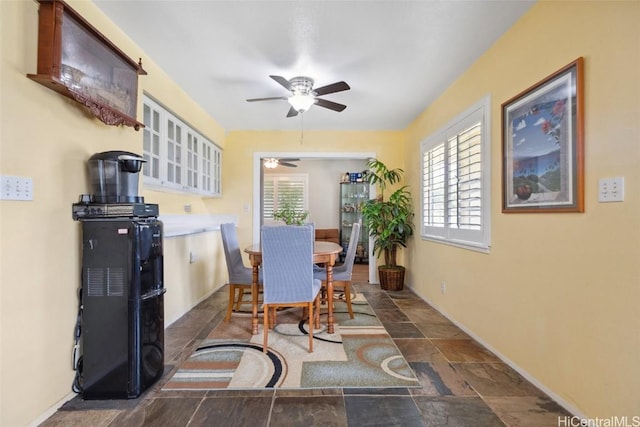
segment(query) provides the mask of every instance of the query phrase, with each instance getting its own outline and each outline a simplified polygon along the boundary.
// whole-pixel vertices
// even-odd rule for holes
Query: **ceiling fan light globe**
[[[313,105],[315,101],[313,97],[309,95],[299,94],[295,94],[287,99],[292,107],[301,113],[306,111]]]
[[[269,169],[273,169],[277,167],[279,162],[278,161],[277,159],[273,158],[266,158],[268,159],[264,159],[264,167]]]

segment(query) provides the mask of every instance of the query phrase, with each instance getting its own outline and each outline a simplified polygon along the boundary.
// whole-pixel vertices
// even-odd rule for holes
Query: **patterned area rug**
[[[350,319],[344,302],[338,298],[334,304],[334,314],[336,319],[335,334],[326,333],[326,313],[321,313],[321,329],[314,331],[314,352],[308,353],[307,322],[301,319],[302,310],[294,309],[278,312],[276,328],[270,332],[267,353],[263,353],[261,323],[258,335],[252,335],[250,317],[240,314],[232,316],[230,322],[223,322],[214,329],[187,360],[178,369],[162,390],[266,389],[271,388],[373,388],[420,387],[419,381],[363,296],[357,293],[352,301],[355,319]]]

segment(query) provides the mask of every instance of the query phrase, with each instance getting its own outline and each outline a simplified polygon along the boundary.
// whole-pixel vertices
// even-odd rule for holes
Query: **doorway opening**
[[[376,157],[376,152],[271,152],[255,152],[253,156],[253,216],[252,220],[253,234],[253,244],[259,243],[260,229],[263,223],[263,187],[265,172],[263,165],[263,160],[273,158],[290,158],[301,159],[297,163],[301,168],[285,168],[293,170],[303,169],[302,164],[314,162],[330,162],[332,168],[339,168],[341,164],[348,165],[360,165],[359,172],[366,168],[366,160]],[[337,213],[339,208],[339,193],[340,173],[336,172],[334,177],[333,175],[324,182],[311,186],[309,195],[310,203],[310,219],[319,228],[323,228],[327,221],[326,217]],[[368,271],[369,283],[377,283],[377,277],[375,273],[375,259],[372,254],[372,250],[369,250],[368,259]],[[376,194],[375,185],[370,190],[370,198],[375,198]],[[345,165],[345,170],[341,171],[342,175],[348,171]],[[369,248],[372,248],[372,242],[369,238]],[[334,191],[337,196],[333,196]],[[314,200],[316,205],[314,209]]]

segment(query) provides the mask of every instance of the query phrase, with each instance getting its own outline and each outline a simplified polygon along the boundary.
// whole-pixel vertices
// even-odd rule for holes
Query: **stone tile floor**
[[[164,427],[175,426],[389,426],[530,426],[535,427],[558,426],[558,417],[570,416],[566,411],[409,290],[385,292],[376,285],[357,283],[353,289],[364,294],[422,383],[421,389],[330,389],[290,391],[265,391],[161,392],[160,388],[171,376],[177,365],[187,358],[207,333],[223,319],[228,296],[226,286],[219,290],[165,330],[165,373],[159,382],[137,399],[106,401],[84,401],[78,397],[68,402],[41,426],[160,426]]]

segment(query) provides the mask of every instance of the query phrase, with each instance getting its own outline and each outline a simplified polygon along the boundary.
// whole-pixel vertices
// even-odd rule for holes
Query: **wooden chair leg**
[[[348,311],[351,319],[353,319],[354,315],[352,307],[351,296],[351,283],[349,282],[344,282],[344,286],[343,286],[345,294],[345,298],[347,305]]]
[[[309,353],[313,352],[313,335],[315,319],[314,312],[313,308],[315,301],[311,301],[308,305],[309,317]]]
[[[224,319],[225,322],[229,322],[235,302],[235,292],[236,288],[234,284],[229,284],[229,300],[226,315]]]
[[[270,317],[270,329],[274,329],[273,328],[277,323],[277,306],[273,306],[272,308],[271,306]]]
[[[240,311],[240,309],[243,299],[244,291],[243,287],[239,287],[238,290],[238,296],[236,304],[236,311]]]
[[[317,329],[321,328],[320,327],[320,300],[318,297],[315,301],[316,306],[315,319],[315,324]]]
[[[268,348],[268,344],[269,324],[269,319],[268,321],[269,313],[269,306],[266,304],[264,304],[263,309],[263,352],[267,354]]]

